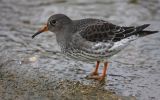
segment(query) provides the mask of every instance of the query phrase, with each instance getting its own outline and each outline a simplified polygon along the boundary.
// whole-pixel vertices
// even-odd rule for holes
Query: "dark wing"
[[[80,35],[87,40],[93,42],[106,42],[111,41],[115,42],[120,41],[120,40],[130,36],[133,35],[138,35],[139,33],[140,32],[145,28],[149,26],[149,24],[145,24],[141,26],[135,27],[123,27],[112,24],[107,22],[102,22],[104,23],[97,23],[89,25],[85,28],[82,31],[81,29]]]

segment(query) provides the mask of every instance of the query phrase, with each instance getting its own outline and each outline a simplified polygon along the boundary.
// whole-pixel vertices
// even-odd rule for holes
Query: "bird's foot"
[[[98,72],[93,72],[89,75],[92,76],[98,76]]]
[[[93,72],[86,76],[87,79],[93,79],[93,77],[98,77],[99,76],[97,72]]]
[[[91,78],[97,80],[101,81],[105,79],[105,76],[94,76]]]
[[[98,77],[99,76],[98,72],[94,72],[90,73],[90,74],[86,76],[86,78],[90,79],[94,79],[91,77]]]
[[[94,75],[91,73],[91,75],[88,75],[87,78],[89,79],[93,79],[101,81],[105,80],[105,76],[99,76],[98,74]]]

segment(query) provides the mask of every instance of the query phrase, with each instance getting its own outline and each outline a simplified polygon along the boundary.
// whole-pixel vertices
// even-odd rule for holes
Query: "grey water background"
[[[139,25],[149,23],[152,25],[147,29],[160,30],[160,0],[0,0],[0,100],[73,100],[77,99],[82,100],[133,100],[160,100],[160,32],[152,35],[141,38],[131,43],[128,47],[118,54],[112,57],[105,82],[101,83],[93,80],[89,80],[85,78],[94,68],[95,65],[87,63],[64,58],[59,52],[60,50],[56,42],[55,35],[50,32],[46,32],[38,36],[33,40],[31,37],[43,24],[45,24],[49,16],[53,14],[60,13],[66,14],[73,19],[86,18],[90,17],[93,18],[98,18],[106,20],[118,25],[128,26],[131,25]],[[100,67],[100,74],[102,69],[104,67]]]

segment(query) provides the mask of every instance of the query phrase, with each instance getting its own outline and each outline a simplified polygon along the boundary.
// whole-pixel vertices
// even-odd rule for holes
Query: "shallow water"
[[[1,0],[0,3],[0,65],[0,99],[4,100],[13,99],[31,99],[38,100],[58,99],[74,99],[77,95],[80,99],[86,99],[90,98],[97,99],[104,99],[109,98],[112,100],[116,100],[119,98],[126,100],[147,100],[158,100],[160,97],[160,79],[159,81],[160,73],[160,37],[159,33],[142,38],[135,41],[123,51],[113,57],[108,70],[107,78],[103,84],[93,80],[88,80],[84,77],[89,74],[94,67],[94,64],[90,64],[78,61],[74,61],[69,59],[65,59],[59,52],[59,48],[56,42],[55,35],[49,32],[44,33],[38,36],[34,40],[30,38],[37,29],[45,23],[50,15],[57,13],[62,13],[66,14],[72,18],[75,19],[91,17],[104,19],[119,25],[138,25],[146,23],[150,23],[152,25],[147,29],[159,30],[160,24],[160,1],[156,0],[138,0],[138,2],[131,3],[127,0],[73,0],[38,0],[34,1],[30,0]],[[99,68],[101,72],[103,67]]]

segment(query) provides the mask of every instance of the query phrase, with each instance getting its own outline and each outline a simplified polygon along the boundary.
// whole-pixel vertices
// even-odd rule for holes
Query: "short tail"
[[[136,26],[137,31],[136,35],[140,36],[141,37],[152,34],[159,32],[160,31],[155,31],[143,30],[146,28],[151,24],[145,24],[137,27]]]

